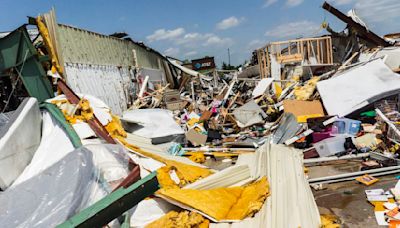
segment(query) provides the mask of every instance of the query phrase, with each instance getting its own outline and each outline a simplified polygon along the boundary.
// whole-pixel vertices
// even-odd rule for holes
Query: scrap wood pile
[[[327,36],[272,43],[257,51],[251,63],[240,71],[200,73],[182,66],[174,60],[168,59],[178,73],[177,86],[173,87],[166,83],[155,84],[146,77],[137,77],[137,91],[131,104],[121,115],[116,115],[107,103],[89,93],[76,93],[71,89],[56,50],[58,45],[53,36],[54,14],[35,18],[40,34],[39,40],[29,40],[23,27],[18,30],[26,40],[32,55],[38,57],[49,56],[50,62],[28,65],[50,77],[57,95],[53,97],[51,85],[44,74],[34,80],[51,92],[47,94],[30,91],[30,84],[25,84],[30,98],[23,98],[17,109],[0,115],[0,151],[5,151],[0,163],[5,175],[0,173],[1,203],[0,223],[8,226],[73,227],[77,226],[190,227],[336,227],[335,221],[320,216],[310,185],[317,189],[324,184],[354,179],[366,185],[374,184],[378,179],[373,177],[399,172],[400,140],[400,103],[399,48],[362,27],[358,28],[366,36],[356,37],[358,49],[336,46],[340,53],[332,53],[332,36]],[[368,199],[388,224],[397,222],[398,205],[388,198],[397,198],[396,186],[390,195],[383,190],[366,192]],[[359,170],[354,173],[314,178],[311,167],[322,162],[359,158]],[[0,69],[16,76],[16,86],[20,77],[25,78],[23,60]],[[22,135],[26,140],[15,140]],[[23,148],[17,154],[14,148]]]

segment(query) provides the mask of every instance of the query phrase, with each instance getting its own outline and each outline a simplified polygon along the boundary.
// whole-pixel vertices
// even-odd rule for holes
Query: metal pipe
[[[356,178],[354,177],[350,177],[346,178],[338,179],[323,181],[311,183],[309,183],[313,185],[318,184],[324,184],[335,183],[339,182],[346,181],[354,180]],[[391,174],[400,173],[400,168],[399,170],[395,170],[383,172],[371,174],[369,175],[375,177],[379,176],[382,176]]]
[[[213,151],[244,151],[255,152],[256,149],[252,148],[200,148],[189,148],[185,147],[187,148],[183,148],[183,150],[188,151],[208,151],[206,152]]]
[[[338,179],[342,179],[352,177],[360,176],[366,174],[372,174],[387,171],[391,171],[395,170],[399,172],[400,172],[400,166],[390,166],[392,167],[387,167],[369,170],[355,172],[342,174],[324,177],[310,179],[309,181],[310,185],[312,183],[325,181]]]
[[[346,160],[358,158],[368,157],[371,154],[367,153],[358,153],[360,154],[352,155],[347,155],[339,157],[335,156],[331,157],[326,157],[316,158],[304,159],[303,162],[305,164],[318,163],[331,161],[342,160]]]

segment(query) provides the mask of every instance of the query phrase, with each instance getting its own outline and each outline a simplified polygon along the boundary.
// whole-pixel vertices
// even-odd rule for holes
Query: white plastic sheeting
[[[124,112],[123,116],[121,119],[127,122],[140,124],[143,127],[134,131],[133,134],[148,138],[154,138],[167,136],[174,135],[184,134],[183,129],[174,121],[172,112],[168,110],[162,109],[137,109]]]
[[[0,132],[0,188],[4,190],[12,184],[19,175],[20,175],[31,160],[35,152],[39,145],[41,137],[41,115],[38,103],[35,98],[27,98],[13,114],[6,125],[2,129]]]
[[[177,207],[164,201],[165,200],[157,198],[154,198],[150,199],[146,199],[142,201],[133,209],[133,213],[130,220],[130,227],[144,227],[148,224],[158,219],[166,214],[170,211],[175,210],[180,210]]]
[[[79,211],[87,201],[88,194],[93,184],[93,164],[90,152],[86,150],[80,150],[69,154],[62,159],[45,169],[39,174],[19,184],[8,189],[0,195],[0,223],[2,227],[55,227]],[[52,151],[48,151],[50,158]]]
[[[53,118],[49,112],[45,111],[44,110],[42,120],[43,118],[42,131],[42,138],[40,144],[35,153],[30,164],[25,168],[21,174],[15,181],[12,186],[17,185],[37,175],[46,169],[53,165],[59,161],[68,154],[74,150],[73,144],[71,142],[68,136],[64,131],[60,124]],[[40,129],[40,126],[37,128]]]
[[[67,63],[65,65],[66,77],[68,85],[73,89],[75,93],[80,93],[89,94],[97,97],[102,100],[112,109],[115,114],[121,115],[127,108],[131,101],[130,98],[133,93],[134,87],[132,83],[134,76],[132,71],[125,67],[92,65]]]
[[[75,214],[93,204],[108,194],[128,175],[129,159],[124,148],[119,145],[98,144],[79,148],[68,153],[64,156],[49,162],[44,159],[31,162],[35,163],[36,170],[31,170],[37,174],[20,183],[9,188],[0,195],[0,202],[2,206],[0,209],[0,224],[4,227],[54,227],[65,221]],[[47,157],[51,158],[54,151],[48,149]],[[115,227],[117,221],[113,221],[110,227]],[[45,167],[38,173],[39,165]]]
[[[384,61],[387,66],[393,70],[398,70],[400,67],[400,47],[392,46],[394,47],[389,47],[383,48],[380,50],[376,52],[368,53],[364,52],[360,54],[359,61],[362,62],[366,62],[370,59],[375,58],[384,57]]]
[[[396,74],[384,63],[382,59],[377,59],[356,67],[352,68],[338,76],[327,80],[321,81],[317,83],[317,88],[322,98],[323,104],[329,115],[345,116],[378,100],[385,97],[396,94],[400,89],[400,76]]]
[[[46,121],[45,137],[40,144],[48,147],[41,147],[24,173],[13,185],[0,195],[0,224],[4,227],[55,227],[83,209],[90,206],[107,195],[126,178],[129,173],[129,157],[126,150],[120,145],[99,144],[95,145],[90,145],[73,150],[55,150],[56,146],[63,147],[61,138],[69,139],[66,135],[62,136],[57,125],[51,126],[51,122]],[[118,221],[114,220],[110,225],[114,228]],[[45,114],[48,120],[52,118]]]

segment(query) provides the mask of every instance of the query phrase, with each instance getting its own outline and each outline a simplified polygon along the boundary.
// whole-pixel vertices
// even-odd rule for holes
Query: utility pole
[[[230,63],[230,49],[228,47],[228,66],[232,65]]]

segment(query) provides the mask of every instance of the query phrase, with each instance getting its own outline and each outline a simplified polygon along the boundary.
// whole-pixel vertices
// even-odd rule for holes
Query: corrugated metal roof
[[[32,41],[36,36],[38,36],[39,33],[37,28],[29,28],[31,29],[27,29],[27,31]],[[0,32],[0,38],[2,38],[6,36],[12,32]]]
[[[121,39],[96,33],[81,29],[59,24],[58,27],[58,36],[60,47],[61,45],[63,59],[67,63],[79,63],[101,65],[126,66],[136,66],[133,50],[135,50],[137,59],[137,66],[140,67],[155,69],[160,69],[159,61],[164,60],[161,56],[131,41]]]

